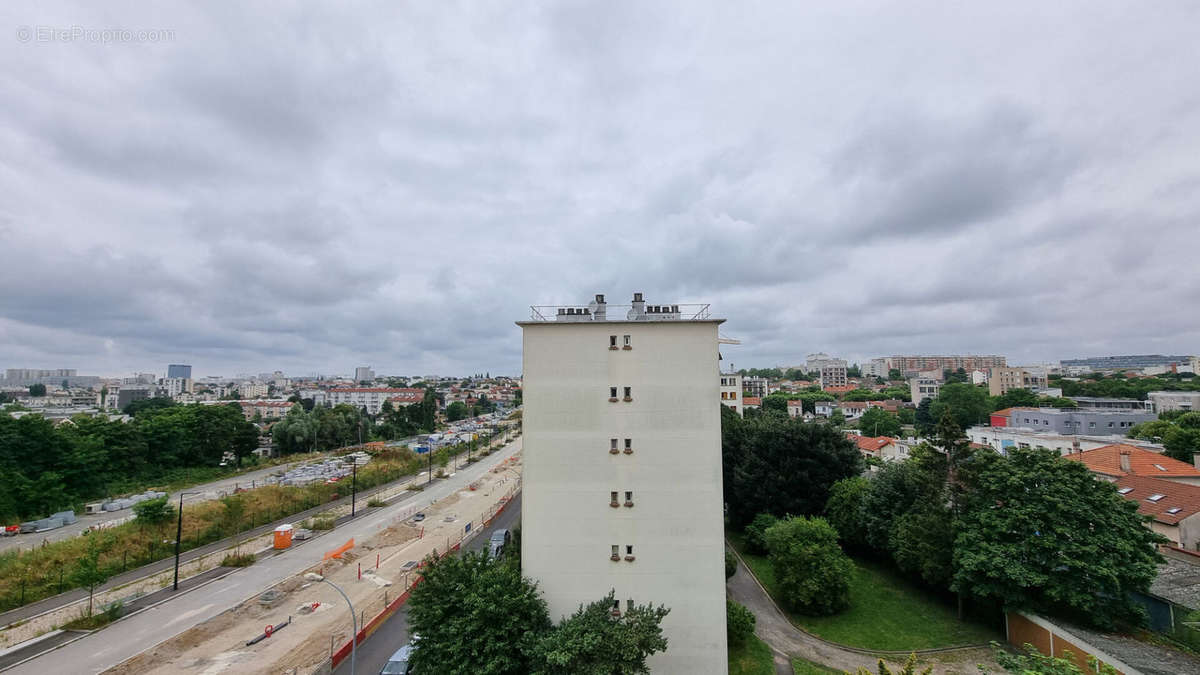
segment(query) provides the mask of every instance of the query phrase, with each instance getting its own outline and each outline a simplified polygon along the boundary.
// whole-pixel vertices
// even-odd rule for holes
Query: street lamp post
[[[179,504],[177,528],[177,534],[175,542],[175,558],[174,573],[173,590],[177,591],[179,587],[179,572],[181,548],[182,527],[183,499],[185,495],[200,494],[197,492],[182,492],[178,495],[180,499]]]
[[[357,463],[357,459],[354,457],[352,467],[352,510],[351,517],[354,518],[356,513],[356,483]]]
[[[329,585],[339,592],[346,601],[350,611],[352,619],[353,629],[351,644],[351,662],[350,671],[351,675],[355,675],[356,646],[358,631],[357,615],[349,598],[341,588],[329,581],[321,575],[310,572],[305,574],[305,578],[310,581],[317,582],[323,582]]]

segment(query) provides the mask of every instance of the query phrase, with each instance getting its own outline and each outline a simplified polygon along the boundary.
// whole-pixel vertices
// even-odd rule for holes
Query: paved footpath
[[[876,672],[877,657],[837,646],[807,633],[795,627],[774,603],[743,562],[739,558],[737,573],[727,581],[728,596],[733,600],[747,607],[756,617],[755,634],[771,648],[775,656],[775,667],[777,675],[792,675],[791,657],[796,657],[853,673],[860,667]],[[935,655],[937,660],[923,659],[922,665],[932,665],[935,675],[978,674],[977,662],[990,666],[993,672],[1003,672],[993,661],[989,650],[984,647]],[[904,657],[888,656],[888,662],[902,665]]]
[[[48,673],[98,673],[119,664],[141,652],[221,613],[258,594],[282,580],[299,573],[320,562],[329,545],[306,546],[291,549],[229,575],[195,592],[185,594],[12,669],[9,673],[44,675]],[[435,482],[431,487],[386,507],[372,510],[331,532],[329,541],[343,541],[352,538],[362,542],[388,527],[398,513],[414,507],[422,508],[464,489],[469,484],[521,450],[521,441],[517,439],[497,452],[461,469],[452,478]]]

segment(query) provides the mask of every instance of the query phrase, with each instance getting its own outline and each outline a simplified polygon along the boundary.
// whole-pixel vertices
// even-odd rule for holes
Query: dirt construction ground
[[[223,673],[312,673],[334,650],[350,640],[351,619],[344,600],[329,584],[308,582],[299,574],[275,585],[278,597],[268,602],[253,598],[105,672],[115,675],[193,673],[199,675],[217,675]],[[494,513],[499,501],[513,493],[520,479],[520,454],[473,484],[476,490],[461,490],[425,509],[426,519],[420,523],[402,519],[400,513],[390,526],[370,540],[358,542],[338,560],[327,560],[312,569],[347,592],[361,620],[369,620],[400,595],[416,575],[405,569],[435,551],[442,552],[460,541],[469,522],[473,532],[482,529],[483,519]],[[263,633],[266,626],[283,624],[291,616],[291,623],[253,646],[245,643]],[[316,544],[330,550],[342,542],[335,533]]]

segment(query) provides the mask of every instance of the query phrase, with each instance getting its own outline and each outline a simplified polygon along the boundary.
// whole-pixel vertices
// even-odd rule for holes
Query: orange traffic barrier
[[[340,559],[343,553],[354,547],[355,543],[354,539],[352,538],[341,546],[325,553],[323,557],[324,560],[328,560],[332,558],[336,558]]]

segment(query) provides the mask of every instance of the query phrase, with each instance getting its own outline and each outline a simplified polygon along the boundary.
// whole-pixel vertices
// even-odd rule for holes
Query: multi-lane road
[[[398,649],[409,642],[410,637],[408,629],[407,614],[408,608],[405,604],[382,625],[363,643],[357,646],[356,663],[356,673],[374,675],[380,672],[391,655]],[[468,542],[465,548],[469,551],[479,551],[487,546],[492,532],[498,529],[513,529],[520,523],[521,509],[521,495],[519,492],[505,509],[490,525],[487,529]],[[334,675],[349,675],[351,670],[348,658],[334,671]]]
[[[187,593],[121,621],[14,668],[11,673],[97,673],[116,665],[150,647],[215,616],[270,587],[279,581],[304,571],[322,560],[323,547],[299,546],[285,551],[209,584],[203,591]],[[353,538],[364,541],[385,529],[399,512],[414,507],[422,509],[463,489],[521,450],[518,439],[497,452],[461,469],[448,479],[436,482],[426,489],[391,505],[366,512],[335,530],[338,539]]]

